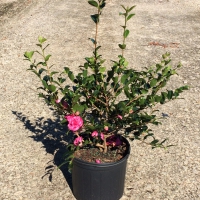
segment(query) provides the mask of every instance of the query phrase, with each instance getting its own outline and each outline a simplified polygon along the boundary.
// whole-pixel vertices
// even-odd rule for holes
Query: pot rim
[[[83,164],[88,165],[96,167],[101,166],[99,167],[104,167],[113,166],[117,165],[125,160],[127,160],[130,154],[130,151],[131,149],[129,141],[123,136],[122,136],[123,138],[126,142],[128,148],[127,149],[126,155],[121,159],[119,161],[108,163],[94,163],[85,161],[75,157],[73,159],[73,163],[74,161],[81,164],[81,163],[85,163]]]

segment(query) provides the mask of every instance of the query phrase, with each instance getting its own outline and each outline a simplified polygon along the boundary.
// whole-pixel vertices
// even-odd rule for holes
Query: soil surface
[[[23,60],[23,55],[25,51],[35,50],[38,36],[45,36],[50,44],[48,51],[52,55],[51,60],[55,68],[59,70],[66,66],[77,72],[78,66],[84,62],[84,57],[92,55],[92,43],[87,39],[94,36],[95,27],[89,16],[94,13],[94,8],[88,5],[86,0],[0,0],[0,6],[0,131],[0,171],[0,200],[71,200],[75,199],[72,192],[71,177],[65,165],[58,171],[57,167],[62,163],[62,156],[65,151],[66,140],[70,139],[65,134],[65,127],[61,127],[53,112],[36,95],[36,88],[40,86],[37,77],[27,71],[28,63]],[[128,6],[136,5],[134,18],[130,20],[128,26],[130,34],[127,40],[127,48],[125,55],[129,62],[129,67],[137,69],[153,65],[160,60],[162,54],[170,51],[173,65],[177,65],[181,61],[183,65],[178,74],[168,85],[173,88],[186,84],[190,86],[190,90],[183,93],[179,99],[164,105],[156,107],[160,110],[160,115],[166,118],[161,126],[152,128],[158,138],[169,138],[169,144],[177,145],[166,150],[160,149],[152,149],[148,146],[137,141],[131,142],[131,153],[128,160],[124,196],[119,200],[200,200],[200,194],[200,69],[200,0],[189,0],[107,0],[107,4],[103,13],[99,31],[99,42],[103,56],[108,61],[105,65],[109,68],[110,60],[115,60],[120,52],[118,45],[121,41],[123,20],[118,13],[122,10],[120,3]]]

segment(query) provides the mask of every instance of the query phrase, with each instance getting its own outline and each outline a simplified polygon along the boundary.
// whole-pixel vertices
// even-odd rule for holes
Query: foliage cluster
[[[113,66],[108,70],[104,63],[105,61],[99,51],[102,46],[98,46],[98,30],[102,11],[106,4],[106,0],[100,0],[96,1],[92,0],[87,2],[97,10],[96,14],[91,15],[96,30],[94,38],[89,38],[94,46],[93,55],[85,58],[85,63],[79,67],[81,71],[76,75],[66,66],[63,72],[52,71],[52,66],[47,65],[51,55],[46,53],[46,49],[48,45],[44,45],[47,40],[43,37],[39,37],[37,46],[40,50],[25,52],[24,57],[31,63],[29,70],[37,75],[42,82],[42,86],[38,88],[40,97],[44,99],[48,105],[53,106],[63,118],[62,123],[67,123],[69,131],[71,131],[75,134],[74,143],[68,145],[73,152],[78,148],[88,146],[92,147],[97,146],[102,151],[106,153],[109,148],[120,145],[119,139],[113,140],[113,135],[121,134],[132,139],[137,139],[145,141],[148,137],[153,138],[149,144],[153,147],[164,147],[165,139],[161,141],[157,140],[149,126],[150,124],[157,125],[160,123],[154,109],[156,104],[164,104],[177,98],[183,91],[189,88],[186,86],[182,86],[174,90],[170,90],[164,89],[171,77],[177,74],[177,69],[181,67],[181,63],[174,67],[170,65],[171,61],[169,53],[164,54],[161,61],[152,67],[146,68],[144,70],[138,71],[132,68],[128,68],[128,63],[124,55],[126,47],[126,39],[130,32],[127,27],[127,23],[135,14],[131,13],[135,6],[129,7],[122,6],[124,12],[118,13],[124,17],[123,34],[123,39],[122,43],[118,45],[121,50],[121,54],[116,61],[112,60]],[[39,54],[43,60],[41,63],[34,60],[34,53]],[[68,84],[70,79],[72,85]]]

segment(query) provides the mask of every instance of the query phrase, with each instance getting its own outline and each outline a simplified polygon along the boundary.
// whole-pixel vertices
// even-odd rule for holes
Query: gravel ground
[[[38,79],[27,71],[28,63],[23,60],[23,52],[34,49],[39,35],[45,36],[50,44],[49,52],[54,55],[51,60],[57,69],[70,65],[75,71],[79,65],[83,63],[85,56],[91,55],[92,48],[90,42],[86,39],[94,35],[94,27],[89,15],[93,13],[92,7],[88,6],[86,1],[78,0],[1,0],[0,7],[0,97],[0,158],[0,199],[5,200],[71,200],[75,199],[71,190],[71,179],[66,167],[57,170],[57,166],[62,162],[62,154],[64,150],[64,129],[60,128],[58,120],[54,117],[53,113],[36,95],[35,91],[39,84]],[[166,150],[160,149],[152,150],[147,146],[135,141],[131,143],[132,151],[128,162],[124,195],[120,200],[200,200],[200,79],[199,69],[200,59],[200,29],[199,25],[200,17],[200,4],[199,0],[188,1],[184,0],[131,0],[127,2],[122,0],[108,0],[108,4],[103,13],[103,19],[99,33],[104,57],[115,59],[120,52],[116,45],[121,42],[121,30],[118,26],[124,22],[117,14],[121,11],[120,4],[138,5],[135,10],[136,16],[129,24],[130,34],[128,47],[126,54],[131,67],[136,68],[146,67],[153,64],[160,59],[161,55],[167,51],[171,52],[174,65],[181,60],[184,67],[180,69],[179,75],[171,81],[171,87],[186,84],[190,85],[190,89],[180,96],[186,99],[180,99],[158,108],[160,112],[169,115],[161,126],[153,128],[159,138],[169,138],[169,142],[177,145]]]

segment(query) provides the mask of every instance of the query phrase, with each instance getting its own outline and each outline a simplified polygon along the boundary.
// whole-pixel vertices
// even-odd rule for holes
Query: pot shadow
[[[53,176],[53,171],[58,169],[57,168],[59,167],[63,174],[71,190],[73,191],[72,184],[72,178],[71,174],[68,170],[68,163],[65,164],[60,167],[59,166],[65,161],[63,156],[66,152],[66,146],[67,144],[72,142],[73,138],[73,134],[66,134],[67,130],[67,125],[61,126],[60,121],[59,119],[54,120],[50,119],[44,120],[44,118],[42,117],[38,118],[34,121],[29,120],[29,117],[24,115],[23,113],[15,111],[11,112],[16,116],[17,120],[21,121],[24,125],[26,129],[27,129],[33,133],[34,134],[28,137],[32,138],[34,141],[38,142],[42,142],[43,146],[44,149],[45,147],[46,152],[51,154],[54,155],[54,159],[51,161],[47,162],[47,167],[45,169],[45,173],[42,177],[42,179],[47,176],[48,176],[49,181],[52,182]]]

